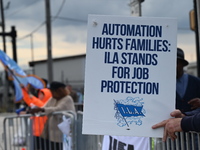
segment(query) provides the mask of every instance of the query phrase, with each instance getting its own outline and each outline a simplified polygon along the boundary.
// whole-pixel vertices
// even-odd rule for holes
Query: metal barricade
[[[103,136],[101,135],[83,135],[82,132],[82,124],[83,116],[83,112],[79,111],[77,113],[77,124],[76,122],[77,128],[77,140],[76,138],[77,144],[77,150],[101,150],[102,146],[102,144]]]
[[[164,142],[163,143],[162,138],[151,138],[152,142],[151,142],[153,146],[152,147],[151,146],[152,150],[199,150],[200,148],[200,133],[192,132],[180,132],[176,133],[177,139],[174,140],[174,141],[169,138],[168,138],[166,142]]]
[[[34,146],[33,125],[33,116],[29,114],[25,115],[21,115],[17,116],[17,115],[6,117],[3,124],[3,130],[4,150],[34,150]],[[58,124],[59,123],[63,122],[63,117],[70,119],[70,131],[69,135],[71,144],[69,150],[101,150],[102,146],[103,136],[101,135],[82,135],[82,126],[83,112],[79,111],[76,113],[69,111],[62,111],[60,112],[56,112],[52,113],[49,117],[54,115],[57,119]],[[154,150],[200,150],[200,133],[192,132],[184,133],[186,132],[181,132],[176,134],[178,138],[174,141],[168,138],[166,142],[162,142],[162,138],[151,138],[151,149]],[[46,114],[38,114],[34,117],[41,117]],[[60,148],[56,150],[67,150],[64,148]],[[64,141],[64,134],[61,134],[62,137]],[[40,141],[40,144],[43,144],[44,141]],[[67,142],[62,142],[63,145]],[[49,129],[48,133],[51,131]],[[45,123],[48,124],[48,122]],[[60,129],[55,129],[58,130]],[[44,150],[46,149],[41,149]]]
[[[83,103],[74,103],[76,111],[83,111]]]
[[[27,144],[29,139],[28,140],[29,131],[31,131],[32,130],[30,125],[27,124],[30,123],[30,119],[29,121],[31,115],[23,115],[21,116],[13,116],[7,117],[4,119],[3,126],[3,131],[4,149],[7,150],[22,150],[27,148]]]
[[[34,147],[38,147],[38,143],[33,142],[35,141],[33,134],[33,123],[34,119],[33,117],[32,115],[28,114],[26,115],[12,116],[4,118],[3,128],[4,150],[34,150]],[[69,150],[65,148],[67,143],[68,145],[70,150],[77,150],[76,147],[76,124],[75,126],[76,120],[76,115],[74,112],[68,111],[63,111],[59,112],[55,112],[48,116],[48,118],[53,117],[55,117],[55,121],[59,123],[63,123],[63,117],[67,118],[65,119],[70,119],[70,131],[68,136],[64,134],[57,128],[54,130],[47,129],[47,134],[51,133],[56,134],[55,137],[58,136],[57,132],[58,133],[61,132],[61,134],[58,134],[62,137],[57,137],[61,139],[62,139],[61,144],[61,145],[63,145],[58,148],[55,149],[58,150]],[[55,145],[51,146],[49,140],[44,140],[39,138],[39,143],[41,147],[42,144],[51,147],[47,149],[45,146],[42,150],[50,150]],[[36,114],[38,115],[34,117],[41,117],[46,115],[44,114]],[[66,137],[71,141],[65,141]],[[48,125],[48,120],[44,125]],[[71,142],[70,146],[67,142]],[[40,123],[37,125],[40,126]]]

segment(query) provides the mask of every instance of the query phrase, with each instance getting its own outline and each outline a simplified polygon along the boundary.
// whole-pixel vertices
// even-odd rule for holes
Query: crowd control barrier
[[[15,115],[4,118],[3,127],[3,145],[2,150],[34,150],[35,145],[33,137],[33,120],[33,116],[29,114],[24,115]],[[64,111],[60,112],[55,112],[50,115],[52,115],[59,119],[59,123],[62,123],[64,118],[70,120],[69,129],[70,131],[67,136],[63,132],[62,137],[63,141],[62,143],[63,147],[55,150],[101,150],[102,148],[103,135],[82,135],[82,126],[83,112],[78,110],[76,114],[70,111]],[[151,142],[151,150],[200,150],[200,133],[191,132],[187,133],[182,132],[180,133],[176,133],[178,138],[174,141],[168,138],[166,142],[163,142],[161,138],[150,138]],[[45,114],[38,114],[34,117],[40,117],[45,116]],[[38,143],[43,144],[42,140]],[[60,130],[59,128],[54,130]],[[42,150],[47,150],[46,148]],[[48,120],[46,123],[48,124]]]
[[[32,116],[31,114],[21,115],[17,115],[11,116],[4,118],[3,127],[3,140],[4,150],[35,150],[34,147],[37,147],[37,144],[41,146],[43,143],[44,145],[44,140],[39,139],[39,142],[37,143],[34,142],[33,129],[33,117],[42,117],[46,115],[43,113],[41,114],[36,114],[36,116]],[[83,114],[80,110],[76,113],[69,111],[62,111],[60,112],[56,112],[52,113],[49,117],[52,117],[50,116],[56,117],[60,125],[63,121],[64,122],[63,118],[67,119],[70,123],[69,127],[70,131],[67,135],[63,133],[61,138],[63,139],[62,146],[62,147],[55,150],[101,150],[102,136],[98,135],[83,135],[82,132],[82,122]],[[41,150],[50,150],[45,147]],[[48,130],[48,134],[49,133],[53,131]],[[46,124],[48,124],[49,123],[47,119]],[[54,131],[58,130],[62,131],[58,128]],[[64,131],[66,128],[65,126]]]
[[[5,118],[3,124],[3,130],[4,150],[34,150],[34,147],[37,147],[37,143],[33,142],[34,141],[33,134],[33,121],[34,119],[33,116],[29,114],[25,115],[21,115],[11,116]],[[72,112],[68,111],[64,111],[60,112],[56,112],[52,113],[49,117],[51,116],[56,117],[57,120],[60,120],[57,122],[61,123],[63,122],[63,118],[71,120],[70,121],[69,128],[70,132],[67,138],[65,134],[62,134],[61,130],[58,128],[54,129],[59,131],[61,136],[63,136],[59,138],[63,139],[62,145],[63,145],[63,148],[59,148],[58,150],[71,150],[76,150],[76,127],[75,123],[76,119],[76,114]],[[40,118],[46,114],[38,114],[34,117],[40,117]],[[40,139],[39,140],[38,144],[42,145],[44,141]],[[38,127],[41,127],[41,122],[38,122]],[[68,149],[64,145],[65,145],[68,144]],[[49,123],[47,119],[46,124],[48,124]],[[47,150],[47,148],[42,149]],[[48,130],[49,134],[50,130]],[[67,139],[68,141],[65,140]]]
[[[166,142],[164,142],[163,143],[162,138],[151,138],[152,148],[152,150],[200,150],[200,134],[195,132],[179,132],[181,133],[176,133],[177,139],[174,140],[174,141],[169,138],[168,138]]]
[[[77,113],[77,150],[101,150],[102,148],[102,144],[103,136],[101,135],[83,135],[82,132],[82,126],[83,112],[79,111]]]
[[[29,132],[29,131],[33,130],[31,128],[31,126],[26,125],[31,123],[29,121],[30,115],[23,115],[21,116],[10,116],[5,118],[3,124],[3,137],[2,135],[4,142],[4,149],[7,150],[21,150],[22,148],[26,148],[26,143],[31,139],[27,139],[31,136],[28,136]]]

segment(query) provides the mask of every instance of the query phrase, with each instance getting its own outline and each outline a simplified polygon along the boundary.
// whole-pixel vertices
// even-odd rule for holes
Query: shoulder
[[[72,97],[69,95],[68,95],[64,97],[60,100],[65,101],[73,101]]]
[[[191,80],[195,81],[200,82],[200,78],[192,75],[188,74],[188,79]]]
[[[75,111],[74,101],[73,100],[71,96],[68,95],[66,96],[61,100],[60,101],[59,105],[63,107],[65,107],[66,110],[70,110]]]

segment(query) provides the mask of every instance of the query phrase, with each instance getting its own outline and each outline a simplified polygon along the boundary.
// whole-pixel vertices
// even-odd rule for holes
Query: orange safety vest
[[[47,88],[41,89],[40,92],[41,90],[44,94],[44,96],[42,100],[41,100],[38,98],[34,96],[30,96],[27,91],[23,88],[22,87],[23,98],[25,102],[28,106],[32,106],[30,105],[32,104],[38,107],[43,107],[52,96],[52,95],[49,89]],[[47,116],[40,117],[38,116],[34,116],[36,117],[32,117],[33,121],[33,135],[36,136],[40,136],[43,130],[45,124],[47,120]]]

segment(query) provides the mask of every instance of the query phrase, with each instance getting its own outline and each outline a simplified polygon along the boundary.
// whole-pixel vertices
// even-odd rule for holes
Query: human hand
[[[179,110],[178,109],[174,110],[174,111],[170,113],[171,117],[180,118],[184,117],[186,115],[182,114],[183,113]]]
[[[22,115],[26,114],[26,111],[22,111],[18,114]]]
[[[44,108],[36,107],[35,108],[29,109],[28,113],[29,111],[29,113],[34,114],[39,112],[43,112],[44,110]]]
[[[24,85],[20,83],[20,87],[22,88],[26,88],[25,87]]]
[[[152,129],[161,128],[159,127],[164,127],[163,141],[167,141],[166,140],[168,136],[173,140],[174,140],[178,137],[175,134],[175,132],[181,132],[182,130],[181,126],[181,122],[182,118],[171,118],[167,120],[165,120],[159,123],[152,126]]]
[[[20,84],[20,87],[23,89],[21,90],[25,90],[28,94],[29,89],[28,91],[28,87],[27,87],[22,84]]]
[[[191,109],[196,109],[200,107],[200,98],[193,98],[195,99],[191,99],[188,103],[189,104],[192,106]]]

